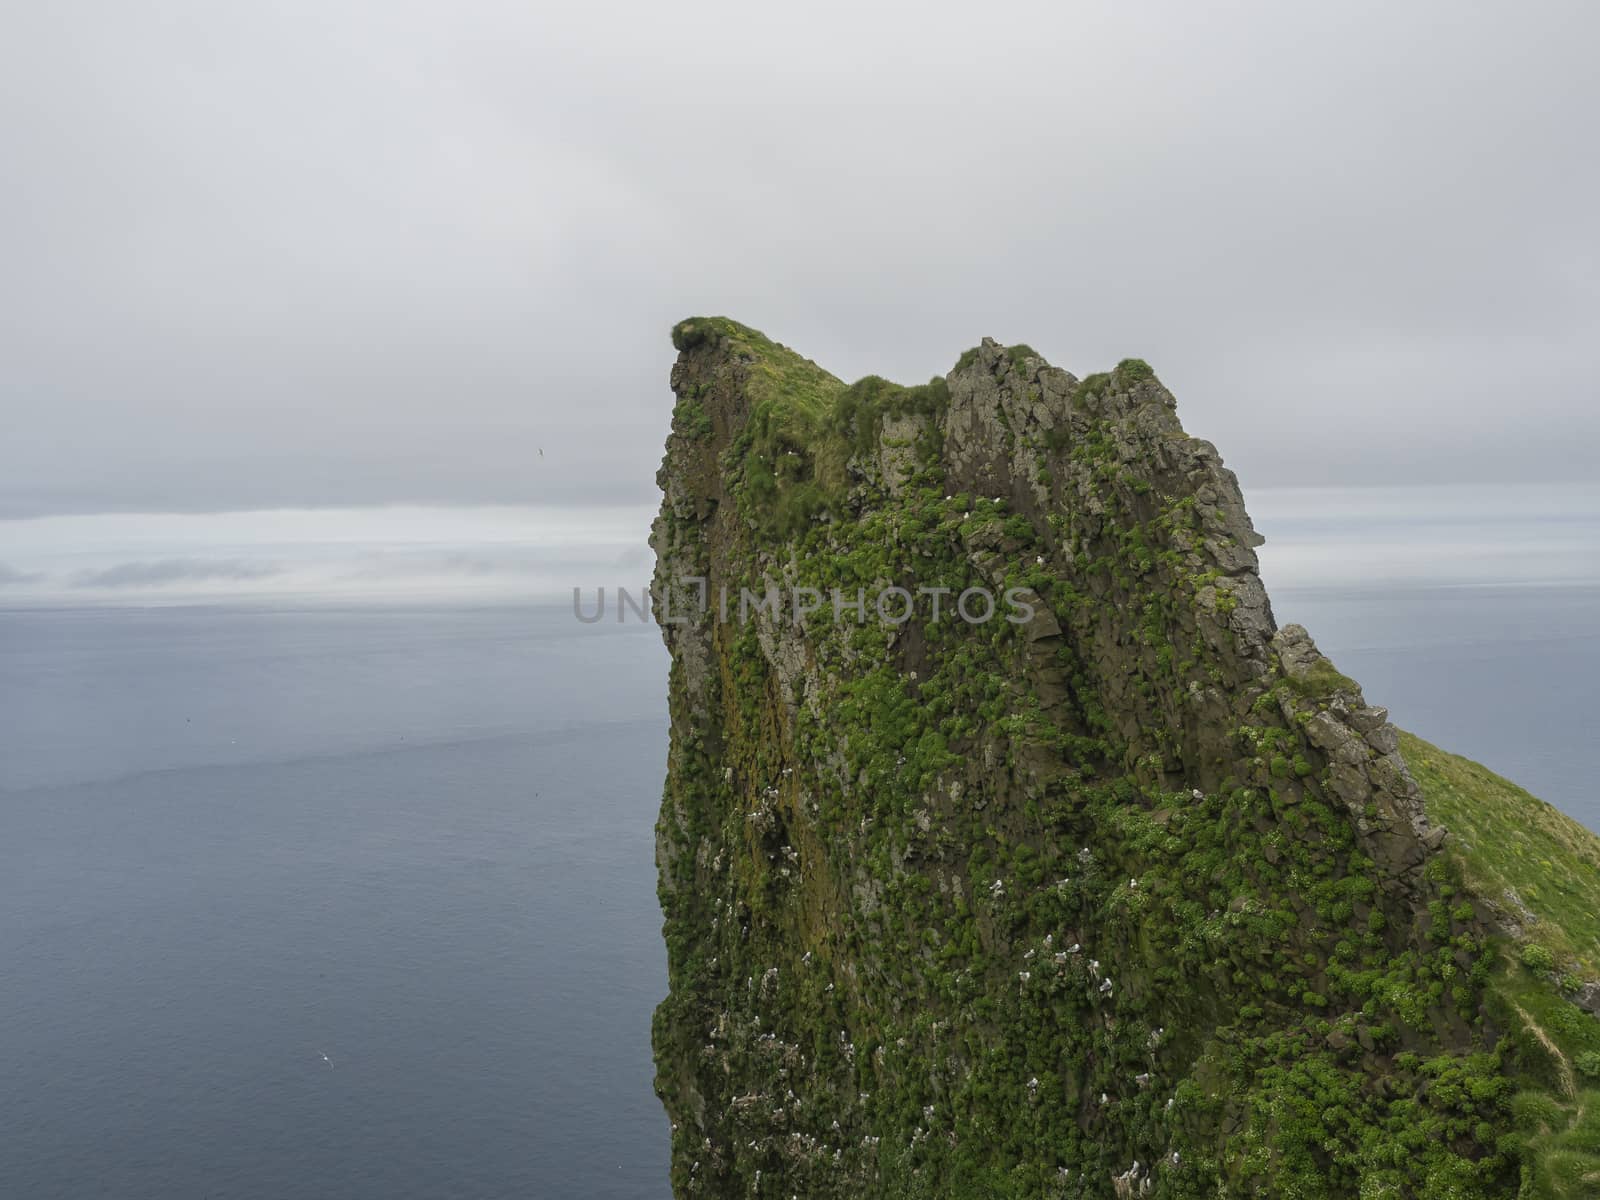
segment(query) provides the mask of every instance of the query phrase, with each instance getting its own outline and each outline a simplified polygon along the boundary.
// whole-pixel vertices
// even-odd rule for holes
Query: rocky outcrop
[[[748,328],[709,318],[678,326],[674,425],[662,471],[654,595],[671,659],[672,749],[657,842],[672,990],[656,1016],[658,1088],[674,1124],[673,1188],[682,1196],[1154,1196],[1408,1194],[1425,1175],[1499,1187],[1513,1168],[1494,1146],[1464,1134],[1410,1147],[1401,1113],[1423,1114],[1453,1129],[1496,1128],[1490,1087],[1481,1103],[1435,1088],[1438,1070],[1487,1071],[1475,1054],[1494,1039],[1478,993],[1487,934],[1480,910],[1449,901],[1456,887],[1388,719],[1293,626],[1278,629],[1257,569],[1255,534],[1234,477],[1210,444],[1183,432],[1172,396],[1142,361],[1080,380],[1027,350],[984,340],[944,378],[910,389],[871,379],[849,386]]]
[[[1423,866],[1428,854],[1440,848],[1447,833],[1442,826],[1430,827],[1418,787],[1400,754],[1398,730],[1389,722],[1386,708],[1366,705],[1358,685],[1338,673],[1330,661],[1318,651],[1304,627],[1289,624],[1273,637],[1273,647],[1284,674],[1301,694],[1315,694],[1327,700],[1302,723],[1306,737],[1328,760],[1326,791],[1343,803],[1379,866],[1391,877],[1409,877]],[[1285,699],[1285,715],[1295,719],[1303,711]]]

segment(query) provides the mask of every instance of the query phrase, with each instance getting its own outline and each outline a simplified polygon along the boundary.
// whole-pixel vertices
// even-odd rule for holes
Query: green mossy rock
[[[1590,1103],[1599,1065],[1600,849],[1593,836],[1481,768],[1400,734],[1294,625],[1278,629],[1256,567],[1255,536],[1231,471],[1178,424],[1173,398],[1141,359],[1081,381],[1024,347],[982,342],[941,379],[906,388],[872,376],[853,385],[727,318],[693,318],[674,329],[676,412],[663,468],[654,591],[671,655],[671,747],[657,843],[671,990],[655,1016],[656,1085],[673,1123],[672,1187],[683,1197],[1571,1197],[1600,1195],[1600,1106]],[[1036,610],[1027,622],[950,620],[949,607],[970,588],[1023,596]],[[870,598],[893,586],[946,606],[894,625],[873,616]],[[867,595],[867,620],[825,602],[795,620],[791,596]]]

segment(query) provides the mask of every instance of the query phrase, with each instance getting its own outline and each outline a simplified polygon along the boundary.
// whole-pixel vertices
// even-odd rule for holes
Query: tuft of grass
[[[1043,361],[1041,356],[1031,347],[1026,344],[1019,343],[1008,347],[1006,352],[1009,360],[1013,366],[1019,370],[1023,369],[1027,360],[1032,359]]]
[[[1302,673],[1287,678],[1290,687],[1303,698],[1318,699],[1330,696],[1336,692],[1359,692],[1359,686],[1354,680],[1340,672],[1328,658],[1322,657],[1312,664]]]
[[[1141,381],[1155,378],[1155,371],[1145,360],[1138,358],[1125,358],[1117,366],[1114,372],[1115,380],[1119,386],[1127,387]]]

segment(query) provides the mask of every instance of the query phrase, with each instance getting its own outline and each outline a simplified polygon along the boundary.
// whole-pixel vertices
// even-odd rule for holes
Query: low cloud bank
[[[193,582],[227,581],[238,582],[265,579],[283,573],[279,565],[237,559],[211,560],[185,558],[145,562],[129,562],[105,569],[84,571],[73,577],[72,586],[80,588],[141,588]]]
[[[550,600],[566,596],[575,584],[644,587],[653,561],[646,541],[652,514],[647,508],[404,507],[308,510],[269,510],[211,514],[112,514],[0,521],[0,543],[8,552],[0,571],[6,606],[234,603],[401,603],[453,600],[499,603]]]
[[[653,507],[579,507],[375,508],[281,510],[210,514],[121,514],[0,521],[0,602],[9,607],[234,603],[571,602],[572,588],[643,591],[654,563],[647,541]],[[1600,585],[1600,486],[1503,485],[1477,488],[1288,489],[1251,491],[1245,499],[1267,542],[1259,553],[1268,590],[1471,585]]]

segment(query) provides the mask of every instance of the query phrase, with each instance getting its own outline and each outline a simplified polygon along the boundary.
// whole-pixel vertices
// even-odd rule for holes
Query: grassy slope
[[[1542,801],[1480,765],[1407,734],[1402,737],[1402,750],[1424,793],[1431,817],[1451,829],[1450,849],[1474,891],[1522,929],[1522,942],[1505,948],[1503,968],[1493,982],[1497,1018],[1509,1032],[1509,1065],[1521,1089],[1514,1102],[1519,1135],[1526,1138],[1524,1183],[1519,1196],[1528,1200],[1576,1200],[1600,1196],[1600,1022],[1562,997],[1576,982],[1600,978],[1600,838]]]
[[[1501,908],[1503,917],[1522,926],[1530,940],[1546,946],[1564,969],[1584,979],[1600,979],[1600,837],[1529,793],[1473,761],[1445,752],[1409,734],[1403,736],[1403,754],[1426,795],[1430,814],[1450,829],[1454,846],[1474,891]]]

